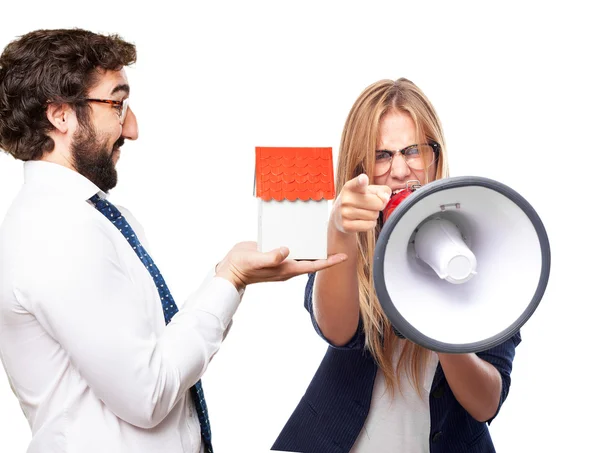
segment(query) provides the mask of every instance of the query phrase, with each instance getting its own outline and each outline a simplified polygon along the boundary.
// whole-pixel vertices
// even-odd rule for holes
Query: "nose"
[[[137,140],[139,133],[138,129],[137,120],[135,114],[129,106],[127,112],[127,116],[126,114],[125,120],[122,126],[122,137],[129,140]]]
[[[399,179],[404,179],[411,174],[411,169],[407,164],[403,156],[398,152],[392,159],[390,176]]]

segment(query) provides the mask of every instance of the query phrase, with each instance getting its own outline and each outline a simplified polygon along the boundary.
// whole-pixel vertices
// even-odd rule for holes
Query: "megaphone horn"
[[[406,198],[392,211],[384,211],[385,222],[377,241],[373,268],[376,292],[383,309],[397,334],[434,351],[454,353],[478,352],[500,344],[516,333],[532,315],[541,300],[548,282],[550,269],[550,246],[543,223],[531,205],[513,189],[499,182],[481,177],[466,176],[441,179],[421,187],[416,183],[407,188]],[[394,196],[389,204],[398,203]]]

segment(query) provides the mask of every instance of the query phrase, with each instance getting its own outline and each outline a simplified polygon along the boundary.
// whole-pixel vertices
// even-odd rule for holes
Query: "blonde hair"
[[[401,78],[397,80],[381,80],[367,87],[356,100],[350,111],[343,130],[339,152],[336,180],[336,193],[339,194],[344,184],[362,173],[367,174],[372,182],[374,162],[374,154],[377,144],[380,123],[383,116],[390,111],[407,112],[414,121],[418,140],[433,140],[440,144],[435,179],[447,177],[449,173],[448,169],[445,143],[441,123],[431,103],[420,89],[409,80]],[[384,375],[387,388],[393,392],[396,388],[400,389],[400,373],[403,367],[413,386],[420,396],[425,361],[429,358],[429,351],[407,340],[395,367],[393,361],[393,356],[396,337],[389,321],[383,312],[375,292],[372,270],[376,239],[380,228],[374,230],[357,234],[358,259],[357,263],[360,315],[363,322],[366,339],[366,347],[370,352]]]

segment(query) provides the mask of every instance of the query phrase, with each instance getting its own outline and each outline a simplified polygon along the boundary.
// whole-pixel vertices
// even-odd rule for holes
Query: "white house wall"
[[[269,251],[282,246],[290,248],[290,259],[325,259],[327,255],[327,227],[329,212],[328,200],[289,201],[285,200],[281,201],[273,200],[265,201],[259,199],[258,218],[258,246],[260,251]]]

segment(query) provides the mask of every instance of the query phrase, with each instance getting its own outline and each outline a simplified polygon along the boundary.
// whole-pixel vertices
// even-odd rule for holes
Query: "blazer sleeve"
[[[319,336],[328,343],[330,347],[337,349],[363,349],[365,345],[365,337],[364,335],[362,319],[360,317],[357,330],[351,339],[346,344],[339,346],[332,344],[324,335],[319,327],[314,314],[313,299],[313,292],[316,273],[310,273],[308,276],[308,280],[305,289],[304,305],[307,311],[309,312],[313,326]]]
[[[477,353],[477,356],[493,365],[499,371],[502,381],[502,388],[499,403],[496,412],[487,422],[488,426],[498,414],[502,405],[506,399],[508,395],[511,383],[511,379],[510,375],[512,370],[512,364],[515,354],[515,350],[517,346],[521,341],[520,331],[513,336],[499,345],[487,350]]]

